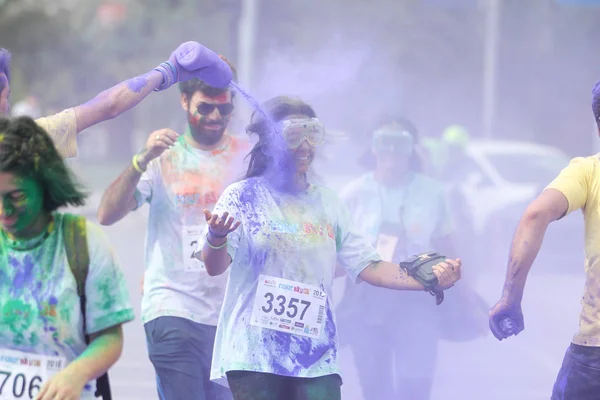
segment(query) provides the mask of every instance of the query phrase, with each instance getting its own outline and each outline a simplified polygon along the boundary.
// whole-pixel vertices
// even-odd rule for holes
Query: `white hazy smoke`
[[[292,48],[284,49],[269,49],[264,56],[263,69],[257,72],[254,87],[257,94],[263,99],[284,94],[294,95],[302,98],[309,102],[323,96],[344,88],[356,81],[361,70],[369,60],[372,51],[367,45],[351,45],[343,43],[341,39],[334,39],[328,43],[322,43],[310,54],[302,54]]]

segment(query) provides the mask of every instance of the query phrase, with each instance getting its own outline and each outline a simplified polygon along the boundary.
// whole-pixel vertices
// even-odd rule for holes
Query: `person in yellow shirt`
[[[528,207],[518,225],[511,248],[507,274],[501,299],[490,311],[490,328],[495,337],[501,341],[524,330],[524,320],[521,306],[521,302],[528,273],[540,249],[545,232],[550,223],[560,219],[574,211],[581,209],[585,224],[585,238],[584,242],[586,282],[582,299],[582,310],[580,316],[579,329],[566,352],[564,359],[553,389],[552,400],[576,399],[581,400],[599,399],[600,390],[600,295],[600,195],[600,153],[592,156],[574,158]],[[593,87],[592,109],[600,132],[600,80]]]
[[[50,116],[37,119],[36,123],[46,131],[51,136],[59,153],[66,158],[75,157],[77,153],[77,144],[76,135],[87,128],[106,120],[115,118],[138,104],[153,91],[161,91],[178,82],[182,82],[194,78],[198,78],[215,87],[226,87],[232,79],[232,72],[226,62],[209,49],[196,42],[185,42],[178,47],[167,60],[149,72],[127,80],[102,92],[88,102],[79,105]],[[0,47],[0,117],[7,116],[9,112],[10,76],[11,53],[7,50]]]

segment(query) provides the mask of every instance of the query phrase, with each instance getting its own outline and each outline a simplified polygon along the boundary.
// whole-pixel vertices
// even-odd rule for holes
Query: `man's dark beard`
[[[209,130],[205,129],[206,123],[205,121],[201,120],[198,125],[189,124],[192,135],[195,141],[202,145],[211,146],[219,142],[223,136],[226,128],[226,125],[224,121],[218,121],[222,126],[222,128],[218,130]],[[211,125],[216,122],[211,121]]]

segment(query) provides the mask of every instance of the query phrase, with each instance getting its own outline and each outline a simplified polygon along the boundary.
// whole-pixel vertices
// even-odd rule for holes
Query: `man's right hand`
[[[170,129],[163,129],[152,132],[150,135],[143,150],[139,154],[137,158],[138,164],[142,170],[146,170],[149,163],[154,159],[158,157],[166,150],[175,144],[179,136],[176,132]]]
[[[489,326],[491,331],[498,340],[502,340],[519,333],[524,329],[524,319],[520,302],[514,303],[503,297],[489,312]]]

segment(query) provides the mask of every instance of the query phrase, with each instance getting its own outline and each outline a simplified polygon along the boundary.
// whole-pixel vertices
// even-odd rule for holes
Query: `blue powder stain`
[[[275,349],[274,356],[279,358],[281,354],[289,354],[291,350],[291,346],[295,338],[294,336],[289,333],[274,331],[270,331],[268,337],[263,338],[263,342],[269,347],[271,347],[273,342],[276,344]],[[277,362],[277,360],[271,360],[271,366],[272,370],[275,374],[284,375],[295,375],[300,368],[297,366],[291,371],[284,366]]]
[[[254,279],[256,280],[260,274],[265,263],[268,255],[267,251],[257,249],[254,247],[249,247],[249,251],[250,265],[253,268],[249,269],[254,272]]]
[[[58,300],[55,296],[51,296],[48,301],[49,304],[52,305],[56,305],[58,304]]]
[[[326,342],[313,347],[313,342],[307,338],[302,338],[298,344],[300,349],[298,353],[294,354],[297,363],[303,366],[303,368],[308,368],[315,364],[325,356],[328,351],[333,350],[333,358],[337,358],[337,350],[335,344],[335,339],[336,329],[333,320],[333,315],[328,301],[327,304],[327,317],[325,325],[325,334],[327,339]]]
[[[8,276],[6,272],[4,270],[0,269],[0,285],[2,286],[6,285],[7,286],[11,285],[8,282]]]
[[[261,230],[263,225],[260,221],[257,209],[259,206],[259,202],[257,196],[257,185],[257,178],[251,178],[245,181],[239,193],[239,205],[237,205],[241,213],[243,213],[245,217],[245,222],[244,229],[251,234],[257,234]],[[236,205],[232,206],[236,208]]]
[[[34,263],[30,255],[26,255],[23,260],[23,263],[21,264],[15,259],[11,259],[11,265],[16,268],[17,271],[13,280],[12,288],[15,295],[17,290],[23,290],[27,284],[31,282],[33,277]]]
[[[336,328],[333,322],[333,315],[328,301],[327,308],[327,319],[325,325],[325,333],[326,339],[325,343],[317,343],[317,341],[309,338],[295,335],[288,333],[276,331],[270,332],[269,336],[263,338],[263,343],[267,346],[271,346],[275,344],[275,356],[277,357],[283,354],[288,354],[294,366],[292,370],[290,370],[279,363],[275,359],[271,363],[272,370],[275,374],[292,375],[297,375],[302,369],[309,369],[315,365],[326,356],[325,362],[331,364],[337,357],[337,351],[335,343]],[[331,357],[327,357],[330,352]]]
[[[137,93],[141,92],[143,88],[147,85],[147,75],[148,74],[144,75],[133,78],[130,79],[125,82],[126,86],[132,91],[136,93]]]

